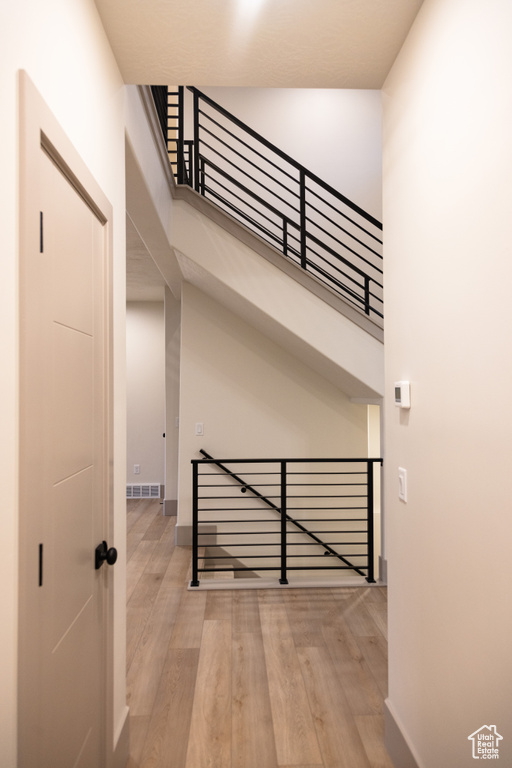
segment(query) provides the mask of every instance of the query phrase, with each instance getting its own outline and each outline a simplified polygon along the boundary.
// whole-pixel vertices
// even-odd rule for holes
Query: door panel
[[[112,664],[107,645],[112,606],[109,594],[112,579],[106,566],[95,570],[95,547],[108,536],[110,513],[109,336],[108,283],[109,241],[106,232],[110,207],[61,131],[43,109],[33,118],[24,117],[25,131],[31,142],[21,161],[20,312],[20,585],[19,768],[103,768],[107,751],[106,728],[108,716],[106,679]],[[34,124],[42,115],[61,144],[55,146]],[[65,152],[65,161],[59,153],[59,145]]]
[[[47,177],[52,204],[56,211],[66,211],[66,215],[52,220],[44,211],[44,251],[52,251],[51,297],[54,321],[89,334],[93,332],[94,263],[91,257],[95,225],[101,226],[79,194],[73,190],[68,180],[56,169],[57,173]],[[76,286],[80,290],[70,291],[63,290],[62,285]],[[54,164],[47,157],[47,163]]]
[[[49,428],[52,432],[52,482],[58,482],[92,465],[94,456],[94,422],[93,418],[94,400],[94,339],[88,335],[53,322],[52,378],[51,409]]]
[[[91,598],[54,648],[45,656],[43,674],[43,706],[41,714],[41,768],[73,768],[82,751],[86,740],[90,741],[87,751],[95,756],[89,767],[102,766],[97,717],[91,717],[91,713],[97,710],[98,688],[98,677],[92,667],[97,665],[95,627],[98,618],[95,606],[95,601]]]
[[[51,458],[44,473],[41,512],[44,528],[45,560],[44,571],[48,576],[41,589],[43,640],[41,651],[41,718],[44,743],[42,767],[73,766],[84,751],[95,754],[95,765],[101,765],[103,635],[103,572],[95,572],[93,551],[103,537],[103,509],[94,502],[101,497],[95,485],[102,482],[101,463],[104,457],[94,434],[101,435],[102,403],[98,401],[103,373],[95,362],[102,359],[101,319],[103,289],[93,278],[102,276],[101,264],[104,258],[101,240],[93,237],[95,215],[51,159],[41,150],[40,166],[41,204],[44,220],[44,248],[39,257],[45,266],[42,289],[47,297],[44,321],[48,331],[44,336],[48,341],[46,376],[37,382],[44,403],[43,432],[38,437],[42,450],[49,449]]]
[[[91,553],[96,547],[92,522],[92,508],[93,504],[92,489],[92,468],[88,468],[64,482],[56,484],[53,491],[52,530],[52,571],[47,567],[48,590],[53,594],[51,632],[49,639],[49,645],[52,651],[91,597],[94,589],[94,574],[91,569]]]
[[[101,391],[94,381],[103,374],[94,363],[103,340],[93,313],[101,311],[102,286],[94,283],[93,275],[101,275],[101,269],[94,269],[95,261],[102,262],[104,255],[93,235],[95,215],[51,159],[41,151],[41,203],[45,230],[48,234],[41,257],[47,263],[45,287],[48,297],[46,323],[50,326],[48,358],[48,381],[42,381],[50,407],[45,411],[47,420],[42,441],[51,446],[51,459],[44,482],[45,493],[42,511],[46,537],[46,570],[50,576],[42,589],[44,636],[41,661],[43,666],[41,694],[45,766],[74,765],[87,742],[87,751],[95,753],[99,765],[103,708],[97,705],[102,696],[102,677],[103,635],[101,575],[94,570],[94,548],[103,538],[103,510],[94,504],[98,494],[94,487],[102,473],[94,470],[102,460],[94,440],[95,431],[101,433],[102,404],[96,402],[95,394]]]

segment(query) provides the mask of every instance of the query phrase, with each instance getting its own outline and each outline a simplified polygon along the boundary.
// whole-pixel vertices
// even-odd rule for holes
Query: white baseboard
[[[130,754],[130,732],[129,709],[127,706],[124,713],[124,719],[120,727],[114,749],[112,763],[112,768],[126,768]]]
[[[164,508],[163,512],[164,516],[177,516],[177,500],[173,499],[164,499],[163,504]]]
[[[378,582],[383,585],[387,585],[387,560],[381,556],[379,556],[379,575]]]
[[[395,768],[422,768],[422,766],[413,753],[413,751],[404,733],[403,728],[399,725],[398,720],[388,699],[386,699],[384,703],[385,737],[385,745],[391,759]]]
[[[192,525],[176,525],[175,530],[175,544],[178,546],[192,546]]]

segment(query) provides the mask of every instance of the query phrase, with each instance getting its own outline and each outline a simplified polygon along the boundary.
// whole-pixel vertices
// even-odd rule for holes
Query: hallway
[[[128,552],[127,557],[127,678],[132,754],[127,768],[348,768],[393,768],[383,744],[383,701],[387,693],[386,588],[361,588],[189,591],[190,548],[174,547],[175,517],[164,517],[158,500],[127,501]]]

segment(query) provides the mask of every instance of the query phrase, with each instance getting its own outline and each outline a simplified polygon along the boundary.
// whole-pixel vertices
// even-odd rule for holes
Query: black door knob
[[[117,556],[118,554],[116,548],[108,548],[107,542],[104,541],[96,547],[95,552],[95,569],[99,569],[103,564],[106,561],[108,565],[114,565],[117,560]]]

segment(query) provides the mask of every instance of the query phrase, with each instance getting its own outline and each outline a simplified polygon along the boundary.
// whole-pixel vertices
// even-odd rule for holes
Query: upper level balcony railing
[[[196,88],[188,88],[193,103],[190,110],[185,108],[186,91],[181,87],[176,91],[168,90],[167,111],[160,119],[178,184],[187,184],[251,230],[293,262],[356,307],[380,326],[383,322],[382,247],[382,226],[380,222]],[[192,125],[189,134],[186,129],[184,117],[190,111]],[[162,105],[162,91],[156,95]]]

